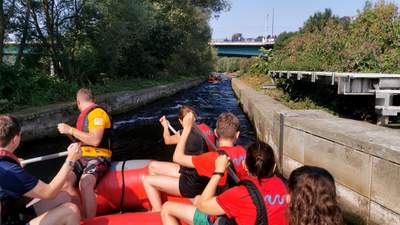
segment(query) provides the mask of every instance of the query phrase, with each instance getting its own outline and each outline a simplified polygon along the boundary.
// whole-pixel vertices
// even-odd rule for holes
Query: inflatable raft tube
[[[109,170],[96,187],[97,217],[88,220],[82,221],[82,225],[129,225],[127,224],[144,225],[151,224],[158,225],[162,225],[160,214],[156,213],[144,212],[150,210],[150,206],[143,185],[143,177],[148,174],[148,166],[151,160],[127,160],[129,161],[113,162]],[[167,200],[191,204],[191,200],[180,197],[163,195],[163,201]]]
[[[96,217],[92,219],[82,221],[80,225],[162,225],[162,223],[160,213],[142,212],[136,212],[134,213],[129,213],[109,215]]]

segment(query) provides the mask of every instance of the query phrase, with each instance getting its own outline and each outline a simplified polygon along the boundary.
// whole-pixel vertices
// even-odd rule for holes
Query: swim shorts
[[[111,159],[106,157],[82,157],[80,160],[76,161],[74,166],[74,170],[73,170],[77,178],[77,181],[79,181],[82,175],[85,174],[91,174],[95,176],[97,180],[97,182],[104,176],[109,169],[111,164]]]
[[[193,219],[193,221],[194,225],[213,225],[213,224],[210,220],[208,215],[204,213],[197,209],[196,209]]]
[[[181,167],[179,173],[180,171],[179,184],[179,188],[180,194],[184,197],[189,198],[193,198],[198,195],[202,193],[209,181],[209,177],[199,176],[196,171],[196,170],[191,168]]]

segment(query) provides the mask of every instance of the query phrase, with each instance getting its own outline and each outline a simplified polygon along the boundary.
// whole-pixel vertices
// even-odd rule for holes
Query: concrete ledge
[[[281,123],[280,113],[285,112],[289,110],[289,108],[281,104],[268,96],[263,95],[257,92],[250,87],[245,84],[237,79],[232,79],[232,86],[234,91],[236,95],[240,101],[243,111],[247,114],[249,118],[252,122],[256,130],[258,138],[269,144],[273,147],[276,159],[281,159],[282,155],[280,152],[282,150],[279,146],[280,141]],[[282,160],[279,160],[277,164],[278,168],[282,168]]]
[[[70,124],[74,124],[78,114],[78,110],[77,110],[74,102],[69,102],[67,103],[57,104],[41,107],[30,108],[13,114],[22,122],[23,137],[23,141],[27,141],[40,138],[51,137],[58,135],[56,127],[57,123],[64,122]],[[108,109],[111,115],[115,115],[127,112],[161,98],[173,95],[180,91],[193,87],[202,83],[205,79],[194,79],[196,80],[183,81],[136,91],[130,91],[118,92],[97,96],[97,103]]]
[[[374,157],[373,156],[372,165],[372,169],[371,192],[371,199],[376,202],[390,209],[399,214],[400,214],[400,165],[393,163]]]
[[[291,110],[264,94],[256,91],[238,79],[232,79],[232,86],[243,108],[256,128],[258,137],[272,146],[277,157],[280,170],[285,177],[289,176],[291,171],[303,165],[314,165],[328,169],[335,178],[339,202],[347,215],[351,215],[352,219],[363,221],[367,224],[398,225],[400,220],[400,131],[377,126],[363,122],[339,118],[324,112],[316,110]]]

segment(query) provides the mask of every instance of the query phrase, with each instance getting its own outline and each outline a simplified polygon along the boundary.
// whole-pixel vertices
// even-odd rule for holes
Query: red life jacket
[[[104,131],[102,139],[100,143],[97,147],[86,145],[82,145],[83,149],[82,147],[83,156],[90,156],[94,157],[98,156],[111,157],[112,153],[112,121],[109,122],[111,122],[111,127],[109,128],[105,128]],[[88,117],[89,113],[98,108],[102,109],[108,114],[106,110],[102,107],[96,104],[92,104],[83,110],[80,114],[77,120],[76,124],[76,128],[81,131],[85,132],[89,132],[89,124]],[[112,118],[108,115],[110,119]]]
[[[76,128],[81,131],[85,131],[83,129],[83,124],[84,126],[85,118],[86,120],[89,113],[90,112],[96,108],[100,107],[96,104],[92,104],[92,105],[84,109],[80,114],[77,120],[76,124]]]
[[[198,126],[198,127],[207,138],[207,139],[215,145],[215,138],[214,133],[211,128],[209,128],[206,124],[202,123],[196,126]],[[214,151],[214,150],[210,144],[206,141],[207,147],[208,147],[208,151]]]
[[[17,156],[16,156],[11,152],[4,149],[0,149],[0,158],[5,158],[9,159],[13,161],[19,165],[21,165],[19,160]]]

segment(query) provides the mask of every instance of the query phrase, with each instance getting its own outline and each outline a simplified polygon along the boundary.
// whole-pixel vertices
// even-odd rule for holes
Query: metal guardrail
[[[378,124],[385,125],[388,123],[388,116],[398,116],[400,113],[400,106],[393,106],[393,95],[400,95],[400,74],[374,73],[363,73],[341,72],[308,71],[270,71],[271,76],[274,78],[279,78],[303,80],[311,82],[320,82],[333,85],[337,85],[337,94],[348,95],[375,95],[376,100],[375,103],[375,109],[380,118],[379,119]]]
[[[230,42],[224,41],[213,41],[209,42],[209,45],[214,46],[261,46],[270,45],[274,45],[275,41],[274,40],[271,40],[267,41],[257,42],[239,41],[235,42],[229,41]]]

